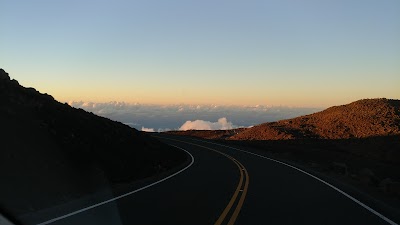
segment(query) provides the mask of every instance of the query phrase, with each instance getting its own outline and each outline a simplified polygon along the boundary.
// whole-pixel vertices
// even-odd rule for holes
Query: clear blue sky
[[[61,101],[75,100],[94,101],[118,101],[152,103],[170,103],[259,104],[307,106],[326,106],[347,103],[357,99],[379,97],[400,98],[400,0],[319,0],[231,1],[208,0],[128,1],[44,0],[27,1],[1,0],[0,5],[0,66],[23,85],[35,87],[42,92],[48,92]]]

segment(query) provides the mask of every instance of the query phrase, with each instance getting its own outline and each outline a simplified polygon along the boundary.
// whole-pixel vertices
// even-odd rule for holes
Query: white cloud
[[[216,122],[205,121],[203,120],[187,121],[178,129],[180,130],[224,130],[233,129],[237,127],[232,124],[232,122],[228,122],[226,118],[224,117],[217,120],[219,121]]]
[[[148,132],[155,132],[154,129],[155,128],[146,128],[142,126],[141,131]]]

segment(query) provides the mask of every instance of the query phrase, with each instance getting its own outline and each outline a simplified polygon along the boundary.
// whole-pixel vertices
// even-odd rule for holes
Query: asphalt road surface
[[[185,150],[193,157],[187,166],[173,175],[152,185],[91,207],[72,212],[66,215],[39,223],[39,224],[86,225],[92,224],[129,225],[138,224],[142,225],[159,224],[184,225],[255,224],[319,224],[361,225],[374,224],[397,224],[391,220],[338,189],[303,171],[267,158],[225,146],[187,137],[170,136],[163,134],[154,134],[160,140]]]

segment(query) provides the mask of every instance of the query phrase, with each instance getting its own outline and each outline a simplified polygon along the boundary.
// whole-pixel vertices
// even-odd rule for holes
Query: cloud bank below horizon
[[[316,108],[305,108],[282,106],[271,106],[259,105],[251,106],[213,105],[189,105],[185,104],[165,105],[155,105],[135,103],[133,104],[122,102],[111,102],[99,103],[78,101],[80,102],[71,101],[67,103],[73,107],[80,108],[98,115],[123,123],[139,130],[150,132],[161,132],[170,130],[189,129],[230,129],[240,127],[247,127],[263,123],[287,119],[320,111],[322,109]]]
[[[155,132],[154,128],[146,128],[142,126],[141,131],[148,132]]]
[[[178,129],[183,131],[190,130],[227,130],[236,128],[239,127],[232,124],[234,123],[228,121],[224,116],[223,118],[219,118],[217,122],[213,122],[201,120],[187,121]]]

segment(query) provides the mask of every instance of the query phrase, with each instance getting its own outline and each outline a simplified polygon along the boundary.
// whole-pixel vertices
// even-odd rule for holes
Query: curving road
[[[226,146],[187,137],[180,137],[163,134],[154,134],[160,140],[185,150],[193,157],[192,162],[185,168],[173,175],[150,185],[87,208],[82,209],[63,216],[35,224],[97,224],[127,225],[140,224],[202,225],[209,224],[219,225],[246,224],[351,224],[397,224],[391,220],[338,189],[310,174],[286,164],[269,159],[264,156]]]

